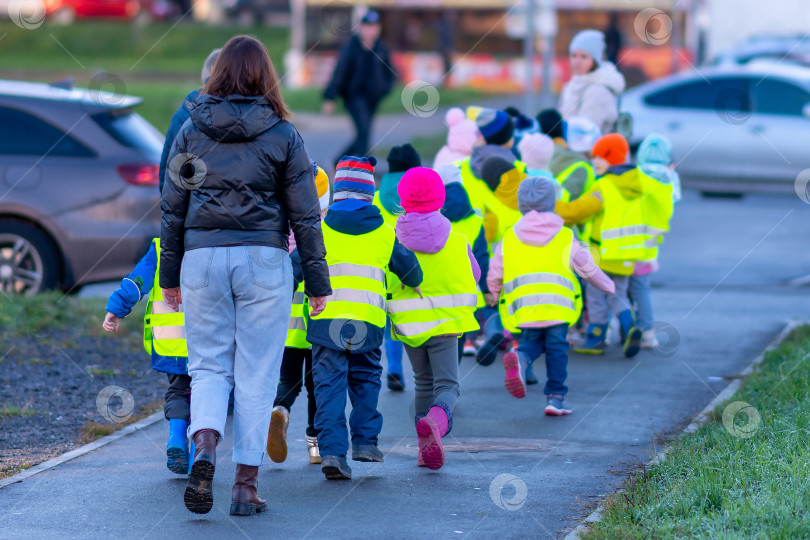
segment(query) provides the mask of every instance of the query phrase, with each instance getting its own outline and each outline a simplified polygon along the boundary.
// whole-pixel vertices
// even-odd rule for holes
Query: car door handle
[[[674,131],[680,129],[681,125],[681,121],[673,121],[667,124],[667,129],[671,131]]]

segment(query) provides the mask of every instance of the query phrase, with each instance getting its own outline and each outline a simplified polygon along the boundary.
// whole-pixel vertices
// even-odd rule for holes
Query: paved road
[[[411,395],[382,391],[380,406],[385,418],[381,445],[388,455],[384,464],[353,464],[356,479],[349,483],[326,483],[317,467],[308,465],[303,441],[304,399],[294,408],[290,430],[292,452],[285,465],[266,464],[260,474],[260,491],[269,499],[270,513],[250,519],[233,519],[227,515],[233,466],[229,461],[230,439],[223,442],[215,486],[215,509],[204,518],[188,513],[182,505],[183,480],[166,471],[162,460],[167,426],[162,423],[62,466],[0,490],[0,537],[96,537],[100,536],[202,538],[277,536],[327,538],[354,537],[413,538],[559,537],[596,505],[598,498],[620,486],[627,466],[648,459],[655,438],[678,431],[766,346],[788,319],[810,316],[810,290],[786,285],[791,279],[810,273],[810,255],[805,234],[810,208],[794,197],[750,196],[740,200],[703,199],[688,191],[675,214],[672,233],[661,252],[661,270],[654,278],[657,319],[675,329],[680,341],[675,355],[666,358],[646,352],[629,361],[612,352],[601,358],[572,355],[569,370],[570,399],[575,413],[565,418],[542,417],[542,390],[532,386],[526,400],[511,399],[502,384],[503,369],[498,363],[484,369],[464,359],[462,392],[453,431],[445,441],[450,451],[444,468],[436,472],[418,469],[410,409]]]

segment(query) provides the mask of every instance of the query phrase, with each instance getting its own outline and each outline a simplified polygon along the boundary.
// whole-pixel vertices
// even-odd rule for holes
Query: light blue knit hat
[[[672,161],[672,145],[668,138],[658,133],[651,133],[641,142],[637,155],[637,161],[639,165],[654,164],[669,165]]]

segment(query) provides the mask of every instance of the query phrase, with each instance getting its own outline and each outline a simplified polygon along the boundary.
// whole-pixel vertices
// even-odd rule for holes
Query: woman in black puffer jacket
[[[287,249],[290,227],[295,237],[312,314],[321,312],[331,291],[320,221],[320,207],[313,176],[313,168],[300,135],[286,119],[289,115],[280,92],[280,83],[263,43],[247,36],[236,36],[223,47],[208,82],[191,107],[191,116],[175,139],[169,158],[169,180],[164,183],[161,202],[162,222],[159,280],[166,303],[176,311],[183,301],[192,393],[190,434],[196,447],[192,468],[184,498],[188,510],[206,514],[213,505],[211,481],[214,472],[216,444],[224,435],[229,393],[233,387],[235,397],[233,462],[237,463],[230,514],[247,515],[266,510],[266,503],[257,495],[257,475],[264,451],[290,314],[293,289],[293,273]]]

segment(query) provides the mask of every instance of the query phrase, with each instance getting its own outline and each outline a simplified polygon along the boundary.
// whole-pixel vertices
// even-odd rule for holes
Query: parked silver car
[[[45,289],[59,288],[69,290],[86,283],[120,278],[130,271],[159,231],[158,165],[164,137],[131,108],[142,102],[140,98],[81,89],[57,87],[39,83],[0,81],[0,242],[0,290],[6,293],[29,294]]]
[[[701,68],[644,84],[629,91],[622,98],[622,109],[632,113],[634,124],[631,146],[636,147],[648,133],[657,132],[670,138],[673,144],[673,156],[685,186],[699,189],[706,192],[793,191],[795,181],[800,172],[810,167],[810,153],[806,142],[810,139],[810,69],[769,64],[760,65]]]

